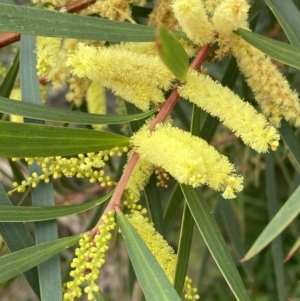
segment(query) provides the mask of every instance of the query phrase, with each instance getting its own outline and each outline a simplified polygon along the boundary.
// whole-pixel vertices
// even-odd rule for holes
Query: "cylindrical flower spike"
[[[231,90],[210,78],[211,77],[189,70],[187,77],[187,83],[179,88],[179,92],[181,96],[188,99],[209,113],[213,116],[217,116],[224,124],[247,144],[258,152],[267,152],[269,145],[273,151],[275,150],[279,144],[280,137],[275,128],[268,124],[266,118],[261,114],[257,113],[255,109],[248,103],[243,101],[235,94]]]
[[[172,6],[175,16],[179,22],[184,32],[186,32],[189,38],[197,44],[202,45],[212,42],[214,39],[214,34],[212,25],[209,20],[208,16],[202,3],[202,1],[198,0],[176,0],[172,2]]]
[[[141,158],[151,162],[156,165],[162,167],[181,183],[187,184],[196,187],[205,183],[212,188],[219,191],[224,191],[223,198],[235,198],[235,192],[242,191],[242,177],[236,175],[234,167],[225,156],[218,153],[215,149],[200,138],[193,136],[189,133],[174,127],[169,124],[163,124],[158,126],[154,133],[148,130],[146,125],[131,137],[131,141]]]
[[[88,112],[96,114],[105,114],[107,113],[106,106],[106,97],[105,88],[101,86],[98,82],[92,82],[86,93],[86,99],[88,110]],[[99,125],[93,125],[93,129],[94,128],[98,130],[101,130],[107,126],[105,124],[101,124]]]
[[[133,103],[139,108],[147,111],[152,101],[155,105],[164,101],[164,96],[161,89],[168,90],[174,77],[164,64],[159,57],[142,54],[138,54],[117,46],[108,47],[101,47],[97,48],[92,46],[88,46],[82,43],[78,43],[77,47],[74,53],[69,55],[67,65],[73,70],[70,72],[79,77],[86,77],[93,81],[97,81],[103,86],[112,89],[118,95],[122,97],[126,100]]]
[[[209,16],[212,16],[217,7],[225,0],[201,0]]]
[[[174,283],[175,272],[177,256],[172,248],[168,244],[164,239],[161,234],[156,231],[152,224],[150,224],[148,218],[146,218],[139,212],[135,211],[127,218],[132,225],[137,231],[148,247],[154,256],[172,284]],[[184,289],[185,295],[186,300],[190,300],[194,301],[200,298],[198,294],[197,288],[193,288],[191,284],[192,280],[190,278],[186,277],[184,285]]]
[[[219,48],[218,52],[221,56],[229,52],[230,46],[230,36],[233,32],[235,30],[241,27],[243,28],[248,26],[247,18],[248,14],[248,11],[250,7],[246,0],[224,0],[216,9],[212,18],[213,27],[216,32],[218,36],[218,42]]]
[[[126,190],[125,199],[123,203],[123,204],[131,210],[136,210],[138,206],[135,204],[139,201],[140,197],[140,191],[142,191],[148,182],[152,173],[154,172],[154,166],[151,162],[144,160],[140,158],[134,168],[128,181],[126,185]],[[128,153],[128,158],[129,160],[132,156],[133,152],[129,152],[131,153]],[[125,165],[124,168],[125,169],[127,165]]]
[[[37,59],[37,64],[38,76],[47,76],[50,71],[57,63],[58,62],[57,57],[60,50],[62,38],[42,37],[37,37],[36,47]]]
[[[297,127],[300,126],[300,104],[298,94],[294,91],[292,91],[287,81],[267,56],[263,53],[249,44],[237,35],[233,34],[231,37],[231,47],[233,54],[237,60],[240,70],[244,75],[247,82],[254,92],[255,98],[260,105],[264,113],[276,127],[280,127],[282,117]]]

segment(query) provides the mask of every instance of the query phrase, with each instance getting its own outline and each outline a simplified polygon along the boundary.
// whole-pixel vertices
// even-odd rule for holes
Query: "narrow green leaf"
[[[105,297],[103,295],[100,291],[98,292],[93,291],[93,296],[95,301],[106,301]]]
[[[300,13],[298,9],[295,5],[292,0],[284,0],[286,1],[278,0],[264,0],[277,19],[289,40],[293,45],[300,45]]]
[[[23,102],[33,102],[40,105],[42,103],[36,67],[37,63],[35,48],[36,50],[36,37],[21,35],[20,60],[20,78],[22,97]],[[46,301],[59,300],[62,295],[60,264],[60,259],[58,255],[56,255],[38,265],[38,269],[39,281],[41,300]],[[54,241],[58,239],[58,232],[56,220],[49,220],[51,221],[39,222],[34,223],[35,237],[35,241],[36,245],[50,241]],[[55,206],[52,179],[49,183],[41,182],[36,189],[32,190],[31,193],[32,204],[36,206]],[[29,174],[37,173],[42,174],[42,167],[35,162],[28,167]],[[44,122],[33,119],[24,118],[24,122],[35,123],[42,123]]]
[[[60,37],[87,40],[99,40],[115,42],[124,41],[153,41],[155,34],[155,28],[148,26],[123,22],[112,21],[107,19],[71,14],[67,14],[53,11],[34,8],[0,4],[0,32],[15,32],[23,34],[38,36]],[[179,32],[175,34],[180,37],[185,37],[185,34]]]
[[[153,174],[150,178],[149,182],[146,186],[144,190],[145,194],[150,217],[152,222],[153,222],[155,228],[161,235],[165,237],[165,232],[163,220],[163,216],[162,201],[158,190],[156,185],[157,179],[156,175]]]
[[[16,78],[18,74],[19,68],[19,51],[18,51],[10,68],[3,80],[0,86],[0,96],[5,97],[9,97],[15,83]]]
[[[112,194],[113,191],[103,197],[97,200],[91,201],[76,205],[50,206],[39,206],[41,207],[33,206],[10,206],[0,205],[0,222],[6,223],[9,222],[26,222],[43,221],[55,219],[66,216],[81,213],[96,207],[106,201]]]
[[[211,254],[237,300],[244,301],[250,300],[248,294],[239,274],[220,231],[216,222],[212,216],[211,212],[202,195],[199,190],[194,189],[190,186],[181,184],[181,187],[187,203],[190,209],[191,213],[198,228]]]
[[[243,259],[243,261],[248,260],[253,257],[257,254],[265,247],[286,228],[297,216],[300,212],[299,202],[300,194],[300,185],[296,190],[285,203],[281,208],[263,231],[256,240],[252,246]]]
[[[180,186],[177,182],[167,203],[167,205],[164,212],[164,221],[165,227],[169,226],[169,225],[174,218],[179,209],[181,205],[183,200],[183,195]]]
[[[188,56],[185,50],[179,41],[174,34],[164,27],[160,26],[157,32],[156,43],[159,55],[164,62],[177,79],[184,83],[187,73],[189,66],[189,61]]]
[[[6,245],[8,249],[11,253],[28,247],[34,246],[34,241],[29,233],[23,223],[0,223],[0,234]],[[36,267],[35,267],[25,272],[24,271],[24,275],[29,284],[37,296],[40,298],[40,293],[38,275],[38,271]],[[0,204],[6,207],[13,207],[12,204],[6,194],[4,188],[0,183]]]
[[[129,256],[138,279],[145,296],[148,301],[159,301],[166,300],[179,301],[181,300],[168,278],[153,255],[140,236],[122,213],[117,214],[117,219]]]
[[[298,249],[299,251],[300,245],[300,238],[298,238],[292,247],[288,254],[284,260],[284,262],[286,262],[295,254]]]
[[[265,1],[263,0],[255,0],[252,5],[249,11],[249,15],[248,20],[251,21],[256,17],[259,15],[266,5]]]
[[[239,261],[242,258],[246,251],[246,248],[241,235],[240,226],[233,210],[231,203],[221,197],[220,196],[218,202],[220,210],[226,229],[231,241]],[[254,279],[253,270],[251,262],[246,262],[241,265],[249,277],[253,282]]]
[[[150,111],[132,115],[111,115],[93,114],[81,112],[68,111],[47,106],[43,106],[10,99],[2,97],[0,97],[0,112],[11,114],[42,120],[48,121],[65,123],[86,124],[119,124],[137,120],[143,119],[151,115],[157,111],[157,109],[150,110]]]
[[[15,157],[32,157],[63,156],[82,153],[93,152],[110,149],[117,146],[121,147],[128,146],[129,138],[119,135],[111,133],[93,130],[74,128],[58,127],[34,124],[23,124],[10,122],[0,121],[0,157],[4,157],[8,158]]]
[[[270,220],[274,217],[277,212],[279,208],[278,195],[276,182],[275,175],[275,168],[273,154],[269,153],[264,155],[266,164],[265,178],[266,182],[266,191],[268,207],[269,218]],[[279,235],[272,243],[272,253],[276,283],[277,293],[278,297],[280,301],[284,301],[288,299],[288,298],[285,286],[285,279],[283,263],[282,242],[281,238]]]
[[[280,128],[278,130],[282,138],[289,150],[295,161],[298,165],[299,168],[300,166],[300,144],[293,131],[290,125],[284,120],[282,120],[282,124]]]
[[[76,244],[82,235],[77,235],[71,237],[63,238],[58,240],[40,244],[0,257],[0,264],[1,268],[0,279],[0,284],[22,273],[43,262],[62,251]]]
[[[250,31],[243,29],[239,28],[236,33],[246,41],[252,45],[268,55],[274,59],[287,65],[291,66],[295,68],[300,69],[300,47],[288,44],[271,39]]]
[[[188,265],[191,248],[193,233],[194,225],[194,221],[189,208],[185,202],[183,214],[182,222],[179,241],[176,267],[175,271],[174,286],[176,290],[179,295],[182,293],[187,272]]]

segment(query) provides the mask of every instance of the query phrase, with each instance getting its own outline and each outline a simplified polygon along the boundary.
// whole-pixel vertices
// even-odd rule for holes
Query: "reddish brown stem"
[[[96,2],[96,0],[77,0],[73,2],[71,2],[63,6],[57,7],[56,6],[56,10],[60,10],[62,8],[66,8],[67,12],[69,13],[73,13],[85,8],[90,5]]]
[[[208,51],[209,51],[211,45],[209,44],[207,44],[203,46],[194,59],[190,66],[191,70],[192,69],[198,70],[200,67],[206,56]]]
[[[120,207],[121,198],[127,183],[132,172],[139,159],[139,153],[134,152],[125,169],[122,175],[120,180],[117,185],[114,193],[104,212],[102,216],[107,215],[108,211]],[[152,122],[149,127],[149,131],[154,131],[157,124],[164,122],[168,116],[175,105],[179,97],[178,90],[177,91],[178,84],[176,86],[171,94],[161,108],[160,111],[156,117]],[[209,44],[203,46],[191,64],[189,68],[195,69],[199,69],[201,64],[204,60],[207,53],[210,48]],[[98,226],[102,223],[102,219],[100,219],[96,226],[90,232],[95,235],[98,231]]]
[[[11,44],[20,40],[20,34],[16,33],[5,33],[0,35],[0,48],[2,48],[6,46]]]
[[[96,2],[96,0],[77,0],[75,1],[67,4],[63,6],[58,6],[54,9],[59,10],[65,8],[68,13],[73,13],[85,8],[90,5]],[[2,48],[20,40],[21,35],[18,33],[5,33],[0,35],[0,48]]]

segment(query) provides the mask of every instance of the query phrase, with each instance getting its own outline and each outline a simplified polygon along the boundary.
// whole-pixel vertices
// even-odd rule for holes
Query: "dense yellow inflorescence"
[[[96,82],[92,82],[88,89],[86,93],[86,100],[87,104],[88,112],[95,114],[104,114],[104,116],[107,112],[106,107],[106,93],[105,88],[100,85],[100,84]],[[100,125],[92,125],[94,129],[100,130],[104,129],[107,125],[98,124]]]
[[[197,44],[202,45],[213,41],[214,37],[213,27],[209,20],[202,2],[198,0],[176,0],[172,2],[172,6],[175,16],[177,19],[184,32],[186,32],[189,38]]]
[[[76,256],[73,260],[71,264],[72,271],[70,272],[70,276],[74,279],[64,284],[63,289],[64,287],[63,301],[72,301],[76,298],[80,298],[82,295],[82,290],[81,285],[86,284],[84,291],[87,295],[88,300],[94,300],[93,292],[98,292],[100,289],[96,281],[99,277],[100,273],[99,269],[102,267],[105,262],[105,254],[108,250],[108,243],[112,236],[111,233],[116,227],[114,211],[109,211],[107,215],[101,218],[102,222],[98,228],[99,233],[93,236],[89,233],[84,234],[83,238],[80,239],[79,246],[75,251]]]
[[[25,180],[23,180],[20,184],[16,182],[13,183],[14,189],[8,192],[10,196],[14,191],[25,192],[27,185],[35,189],[40,181],[49,182],[52,175],[54,179],[64,176],[69,177],[88,178],[91,183],[99,182],[102,187],[113,185],[113,181],[107,176],[102,168],[109,159],[111,157],[115,155],[121,156],[123,152],[127,152],[128,148],[120,148],[116,147],[113,149],[96,153],[80,154],[76,157],[68,158],[58,156],[54,157],[38,158],[25,158],[26,162],[30,165],[35,162],[42,167],[43,174],[34,173]],[[17,161],[17,157],[12,160]]]
[[[149,16],[149,18],[148,25],[152,26],[156,26],[163,25],[167,28],[171,30],[175,30],[179,29],[179,26],[178,21],[175,17],[174,13],[171,7],[171,4],[172,0],[157,0],[153,9],[153,10]]]
[[[213,80],[209,76],[198,73],[194,71],[189,71],[187,77],[187,83],[179,88],[179,93],[182,97],[186,98],[212,115],[218,117],[222,122],[226,126],[247,144],[258,152],[267,152],[269,147],[274,151],[278,148],[280,137],[275,128],[269,125],[264,115],[260,114],[248,103],[242,100],[228,88]]]
[[[232,35],[231,40],[231,47],[233,54],[237,60],[240,70],[244,75],[247,82],[254,92],[255,98],[260,105],[264,113],[276,127],[280,126],[281,119],[284,118],[296,127],[300,127],[300,107],[299,96],[296,91],[292,91],[288,82],[272,62],[270,58],[260,51],[249,44],[240,37],[236,35]]]
[[[234,166],[229,161],[226,157],[217,152],[213,147],[199,137],[194,136],[189,133],[174,127],[168,123],[157,126],[156,130],[152,132],[145,126],[132,136],[131,143],[142,159],[146,160],[165,169],[171,175],[180,182],[195,187],[205,184],[218,191],[223,191],[223,198],[234,198],[236,192],[242,191],[242,177],[236,175]]]
[[[37,37],[36,44],[37,64],[38,76],[47,76],[51,69],[54,68],[57,63],[57,57],[60,50],[62,40],[61,38],[41,37]]]
[[[74,53],[69,55],[67,64],[71,69],[72,74],[81,77],[86,77],[93,81],[99,82],[101,85],[110,89],[117,95],[134,104],[142,110],[148,110],[151,103],[158,104],[164,101],[164,95],[161,89],[168,90],[171,86],[171,81],[175,78],[160,59],[159,57],[142,54],[137,54],[123,49],[118,46],[110,47],[100,47],[98,48],[79,43]]]
[[[123,205],[127,207],[131,212],[135,210],[140,210],[142,209],[141,205],[136,204],[140,199],[141,192],[149,181],[151,175],[154,171],[154,166],[151,162],[144,160],[140,158],[135,166],[131,175],[126,185],[126,190],[124,196]],[[132,151],[128,153],[128,159],[130,159],[132,155]],[[125,169],[127,165],[125,165],[124,168]]]
[[[128,218],[129,221],[137,231],[148,247],[158,262],[161,267],[164,271],[171,283],[175,282],[174,281],[175,272],[177,256],[172,248],[168,244],[164,239],[155,229],[148,219],[143,216],[140,212],[134,211]],[[186,277],[184,286],[185,298],[193,301],[199,299],[198,290],[192,287],[190,278]]]

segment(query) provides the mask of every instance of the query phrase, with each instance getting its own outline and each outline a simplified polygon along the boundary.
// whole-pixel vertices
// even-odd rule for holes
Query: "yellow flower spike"
[[[169,89],[174,78],[171,73],[160,59],[159,57],[142,54],[138,54],[128,51],[117,46],[95,48],[97,47],[89,46],[79,42],[74,54],[69,55],[67,65],[71,68],[71,72],[78,77],[86,77],[93,81],[99,82],[101,85],[110,89],[117,95],[134,104],[139,108],[143,110],[147,110],[151,102],[158,104],[164,101],[164,96],[161,89]]]
[[[90,5],[85,9],[81,10],[81,14],[87,15],[94,14],[99,14],[101,17],[117,21],[124,21],[126,18],[126,16],[130,17],[131,15],[130,2],[131,4],[132,0],[97,0],[96,2]]]
[[[224,191],[228,185],[228,181],[229,177],[233,177],[235,181],[232,187],[233,192],[238,192],[242,190],[242,177],[236,175],[234,167],[225,156],[218,153],[215,149],[200,138],[193,136],[189,133],[174,127],[169,124],[163,124],[158,126],[156,130],[150,133],[146,125],[131,137],[131,142],[137,152],[139,153],[141,158],[163,168],[181,183],[187,184],[196,187],[205,184],[218,191]],[[236,196],[232,193],[231,197]]]
[[[204,6],[206,11],[207,11],[208,15],[212,16],[217,7],[225,0],[201,0]]]
[[[249,44],[241,38],[235,34],[231,36],[231,47],[233,54],[237,60],[240,70],[244,75],[248,84],[254,92],[255,98],[260,105],[264,113],[276,127],[280,127],[281,118],[284,118],[292,124],[299,128],[300,124],[300,108],[299,95],[291,89],[288,82],[271,61],[272,60],[263,53]]]
[[[275,128],[269,125],[264,115],[260,114],[248,103],[243,101],[228,88],[215,81],[208,76],[189,70],[187,77],[187,83],[183,86],[179,87],[179,94],[183,97],[189,100],[209,113],[213,116],[217,116],[222,122],[226,126],[245,142],[245,144],[250,146],[258,152],[268,152],[269,145],[274,150],[280,138],[280,137]]]
[[[125,199],[124,198],[123,204],[130,209],[134,208],[135,203],[139,201],[140,197],[140,191],[142,191],[148,182],[151,175],[154,171],[154,165],[151,163],[142,159],[139,159],[126,185],[126,191],[124,195]],[[133,152],[129,152],[128,155],[128,161],[132,156]],[[127,168],[125,164],[124,169]]]
[[[107,113],[106,106],[106,97],[105,88],[103,88],[100,84],[96,82],[92,82],[88,89],[86,93],[86,97],[88,112],[96,114],[105,114]],[[101,130],[107,126],[104,124],[100,124],[98,125],[92,125],[94,129]]]
[[[174,281],[175,272],[177,256],[172,248],[168,244],[164,239],[161,234],[158,233],[150,222],[148,218],[143,216],[141,212],[134,211],[131,215],[127,217],[129,221],[144,241],[156,259],[161,267],[164,271],[171,283],[175,282]],[[198,300],[199,296],[196,288],[192,288],[191,282],[193,281],[190,278],[186,277],[183,291],[185,292],[188,300]]]
[[[149,16],[149,21],[147,25],[157,27],[155,26],[163,25],[167,28],[171,30],[177,30],[179,26],[178,27],[178,22],[174,15],[174,13],[171,7],[171,4],[172,0],[157,0],[153,9],[153,10]]]
[[[56,65],[57,61],[58,54],[60,50],[62,38],[42,37],[37,37],[36,47],[37,59],[37,64],[38,76],[47,76],[51,69]]]
[[[209,20],[208,16],[202,3],[202,1],[198,0],[175,0],[172,4],[173,11],[183,30],[191,40],[195,42],[196,44],[201,45],[212,42],[214,39],[214,34],[212,25]]]
[[[248,11],[250,7],[246,0],[224,0],[216,9],[212,18],[212,21],[214,28],[218,35],[218,43],[220,48],[217,52],[220,54],[229,52],[230,46],[230,37],[234,30],[238,29],[240,27],[244,28],[248,26],[247,18],[248,14]]]

